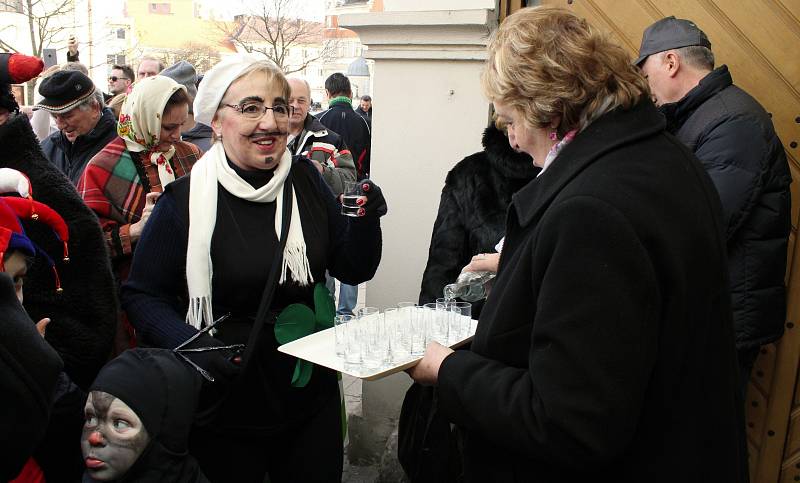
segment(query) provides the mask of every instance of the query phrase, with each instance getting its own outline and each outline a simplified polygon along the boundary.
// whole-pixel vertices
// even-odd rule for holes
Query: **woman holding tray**
[[[229,56],[205,75],[194,104],[195,119],[212,127],[216,142],[194,167],[191,175],[171,183],[160,198],[137,247],[130,276],[123,290],[123,304],[143,341],[159,347],[172,348],[201,331],[201,335],[178,351],[208,379],[201,395],[201,411],[189,446],[210,481],[263,481],[266,475],[271,482],[306,481],[340,481],[342,466],[341,409],[335,372],[306,364],[276,350],[290,332],[301,325],[294,316],[312,313],[308,334],[334,315],[329,293],[324,290],[325,272],[354,285],[372,278],[382,254],[379,217],[387,212],[380,188],[366,181],[361,216],[355,219],[340,215],[340,207],[316,169],[304,158],[293,158],[287,150],[290,86],[274,63],[248,55]],[[204,333],[214,321],[228,314],[227,320]],[[246,346],[243,353],[233,351],[238,343]],[[212,347],[232,349],[191,352]]]
[[[526,8],[508,17],[491,39],[482,86],[508,130],[511,145],[531,155],[542,174],[517,192],[509,208],[498,275],[481,315],[471,349],[456,351],[431,343],[422,361],[409,372],[417,382],[438,386],[438,412],[460,428],[466,482],[741,482],[747,480],[744,428],[737,377],[719,197],[700,163],[665,130],[665,121],[652,103],[647,84],[623,50],[566,9]]]

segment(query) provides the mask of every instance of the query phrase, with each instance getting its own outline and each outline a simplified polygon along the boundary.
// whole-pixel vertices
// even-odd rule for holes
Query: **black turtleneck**
[[[246,170],[236,165],[227,158],[228,165],[244,180],[256,189],[258,189],[267,184],[272,178],[274,174],[274,168],[262,170]]]

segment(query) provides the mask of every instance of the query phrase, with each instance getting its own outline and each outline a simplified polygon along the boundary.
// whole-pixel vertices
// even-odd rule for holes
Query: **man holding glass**
[[[356,172],[352,154],[340,135],[321,124],[309,111],[311,100],[309,83],[302,78],[291,78],[287,80],[291,88],[291,96],[288,102],[294,110],[289,119],[289,150],[295,155],[302,155],[310,159],[321,174],[336,196],[342,194],[345,181],[356,181]]]

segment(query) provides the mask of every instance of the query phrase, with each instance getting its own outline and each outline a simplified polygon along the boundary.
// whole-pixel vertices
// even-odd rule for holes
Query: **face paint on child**
[[[89,476],[96,481],[110,481],[120,479],[133,465],[149,444],[150,438],[140,419],[128,405],[110,394],[100,391],[93,391],[89,394],[85,407],[85,422],[82,434],[81,445],[82,452]]]

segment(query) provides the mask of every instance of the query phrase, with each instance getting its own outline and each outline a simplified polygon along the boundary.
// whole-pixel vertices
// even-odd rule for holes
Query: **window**
[[[23,13],[23,0],[0,0],[0,12],[4,11],[9,12]]]
[[[149,13],[156,14],[171,14],[171,4],[167,2],[161,3],[149,3]]]
[[[116,38],[119,39],[125,39],[126,37],[126,32],[124,28],[120,28],[116,30]]]
[[[115,56],[116,62],[115,60],[116,65],[126,65],[126,57],[123,53],[122,55],[119,54]]]

